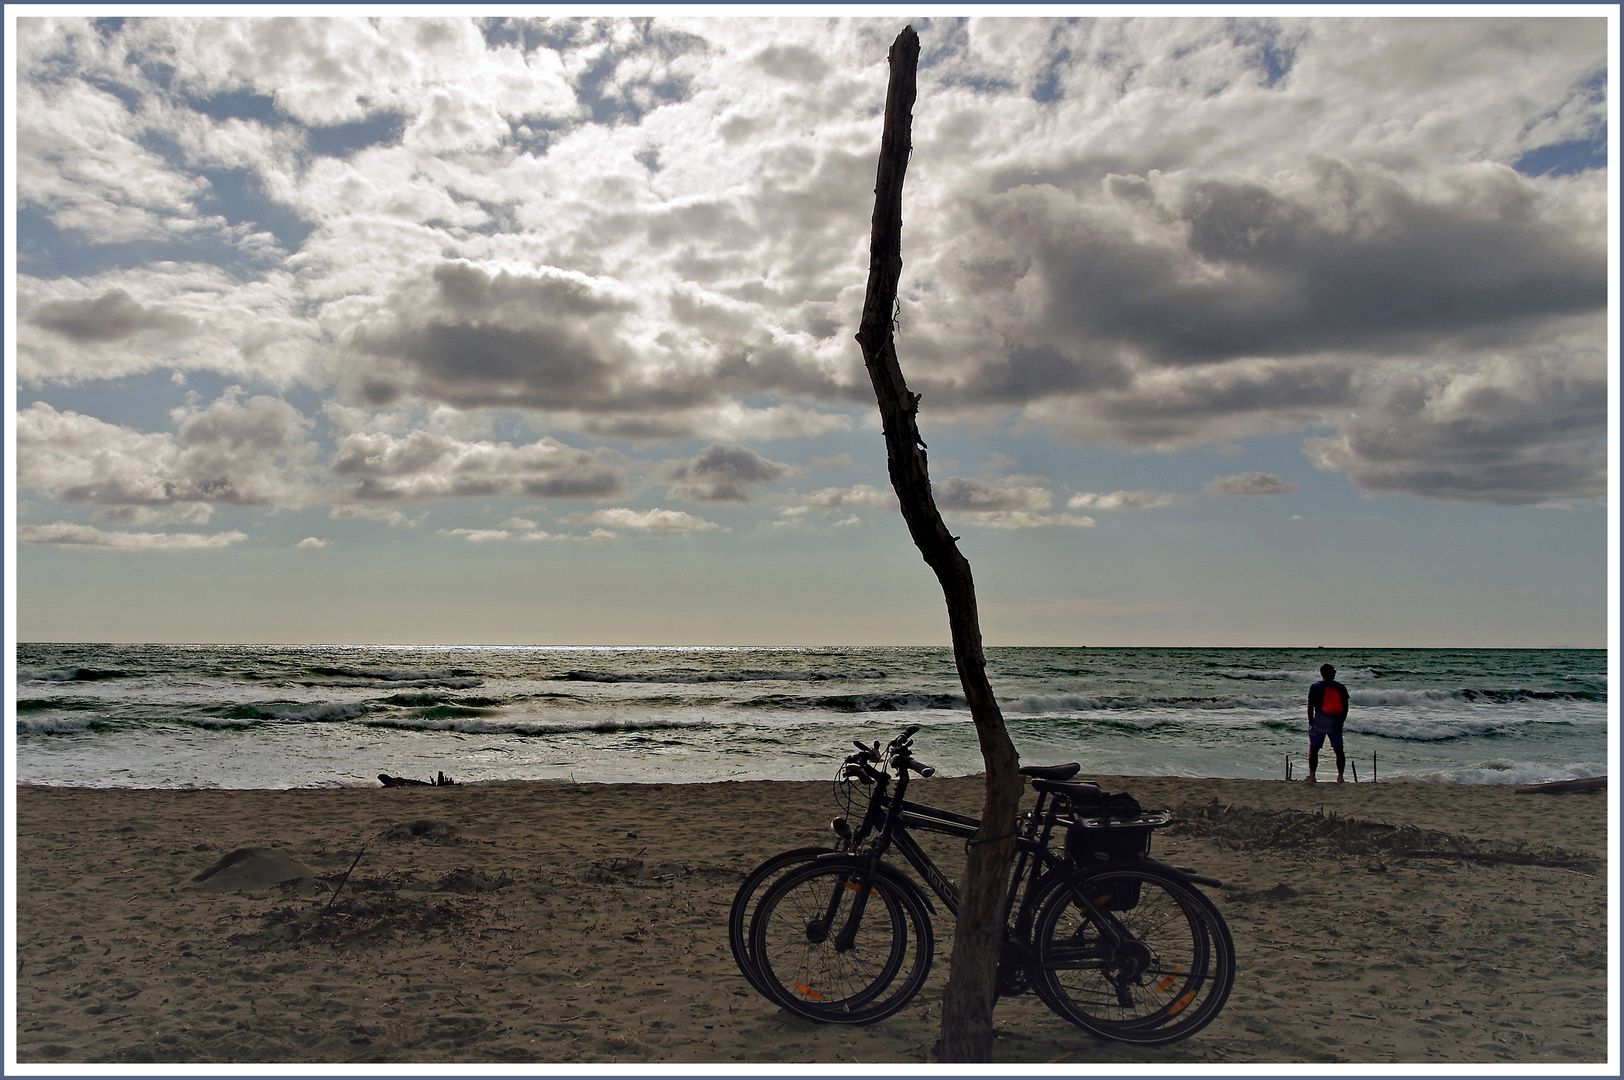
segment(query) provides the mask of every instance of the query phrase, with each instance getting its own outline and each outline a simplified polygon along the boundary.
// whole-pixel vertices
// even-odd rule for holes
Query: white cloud
[[[234,388],[206,408],[181,408],[174,412],[179,434],[144,433],[38,402],[19,412],[17,420],[18,483],[60,500],[106,507],[168,507],[195,513],[204,504],[295,506],[313,498],[306,476],[316,446],[306,438],[309,422],[284,400],[262,396],[245,399]]]
[[[416,527],[426,520],[431,511],[426,510],[413,517],[397,509],[374,505],[352,504],[342,503],[332,507],[328,515],[331,520],[363,519],[382,522],[393,527]]]
[[[162,550],[192,550],[223,547],[245,540],[247,535],[237,530],[213,534],[179,533],[137,533],[98,530],[94,527],[63,522],[47,525],[19,525],[17,532],[18,539],[26,543],[127,551]]]
[[[301,540],[295,544],[295,548],[306,549],[318,549],[323,548],[329,545],[329,541],[315,537],[308,537]]]
[[[896,507],[896,497],[890,489],[879,489],[863,483],[848,488],[830,487],[818,489],[806,496],[805,502],[807,506],[820,509],[829,509],[859,507]]]
[[[719,528],[717,524],[684,512],[657,508],[639,512],[624,506],[570,515],[563,519],[566,523],[599,525],[614,529],[621,529],[644,532],[682,532],[713,531]]]
[[[1067,509],[1097,509],[1104,510],[1164,508],[1184,505],[1185,501],[1181,495],[1150,490],[1140,490],[1132,491],[1121,490],[1108,493],[1079,493],[1068,498]]]
[[[401,437],[384,432],[352,432],[338,437],[331,470],[335,476],[353,481],[348,497],[356,500],[381,501],[512,495],[548,498],[609,498],[626,490],[626,470],[608,452],[578,450],[549,437],[517,446],[509,442],[469,441],[420,429]]]
[[[1210,494],[1224,496],[1264,496],[1285,494],[1296,490],[1299,485],[1285,480],[1274,474],[1259,472],[1248,472],[1215,477],[1205,485],[1204,490]]]
[[[862,303],[873,169],[892,20],[331,18],[145,18],[109,25],[57,17],[18,20],[18,194],[24,212],[74,237],[24,254],[17,282],[17,376],[31,386],[200,369],[375,405],[406,403],[515,410],[596,439],[696,438],[727,443],[834,435],[873,413],[853,331]],[[1605,127],[1606,21],[1597,19],[1224,18],[1059,20],[998,17],[928,23],[912,164],[899,348],[930,422],[993,426],[1011,417],[1067,440],[1170,450],[1288,431],[1333,431],[1309,453],[1367,490],[1502,503],[1590,498],[1604,480],[1593,398],[1605,345],[1607,172],[1597,167],[1540,175],[1524,154],[1596,142]],[[463,444],[415,472],[377,439],[415,436],[374,426],[340,449],[351,504],[575,483],[576,494],[620,498],[622,466],[597,452],[539,473],[493,436],[434,430]],[[1396,410],[1393,386],[1469,379],[1472,369],[1533,413],[1510,459],[1472,434],[1504,418],[1494,392],[1438,397],[1419,427]],[[1506,371],[1563,368],[1537,388]]]
[[[1011,529],[1057,526],[1087,527],[1096,524],[1091,517],[1061,513],[1047,513],[1053,501],[1051,493],[1040,486],[1020,483],[1020,476],[985,481],[951,475],[933,484],[936,503],[944,516],[954,521],[990,528]]]
[[[448,530],[437,530],[437,534],[461,537],[472,543],[481,543],[505,540],[509,538],[511,534],[507,529],[481,529],[457,528]]]

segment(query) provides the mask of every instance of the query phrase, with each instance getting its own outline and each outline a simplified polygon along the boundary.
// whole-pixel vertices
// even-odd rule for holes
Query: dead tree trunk
[[[901,269],[901,195],[911,144],[911,112],[915,99],[919,38],[909,26],[898,36],[889,53],[890,73],[872,222],[870,268],[863,315],[857,336],[881,411],[890,477],[911,536],[941,584],[946,603],[956,664],[974,721],[987,774],[981,828],[971,845],[960,887],[961,897],[942,1018],[941,1061],[984,1062],[991,1060],[996,972],[1002,936],[1004,886],[1015,844],[1013,838],[1020,794],[1018,759],[986,675],[971,568],[948,531],[935,504],[928,474],[925,448],[917,427],[918,396],[908,390],[896,355],[892,319]]]

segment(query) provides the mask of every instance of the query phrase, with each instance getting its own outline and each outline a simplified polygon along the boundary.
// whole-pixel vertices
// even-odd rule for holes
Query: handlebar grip
[[[919,762],[910,755],[904,751],[893,755],[890,763],[899,771],[911,771],[922,777],[930,777],[936,770]]]

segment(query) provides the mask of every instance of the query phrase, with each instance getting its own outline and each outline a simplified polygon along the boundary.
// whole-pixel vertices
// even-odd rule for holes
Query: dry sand
[[[228,792],[19,788],[17,817],[18,1055],[20,1062],[919,1063],[933,1060],[951,926],[938,915],[937,961],[925,990],[897,1016],[863,1029],[813,1025],[768,1004],[737,974],[726,943],[727,908],[744,872],[778,849],[827,841],[833,801],[829,783],[622,785],[516,782],[453,787]],[[1183,825],[1157,833],[1155,854],[1223,879],[1213,896],[1235,932],[1239,973],[1226,1010],[1197,1036],[1166,1048],[1136,1048],[1101,1042],[1058,1019],[1030,995],[998,1003],[996,1061],[1014,1063],[1605,1062],[1607,1057],[1606,795],[1519,795],[1502,786],[1346,785],[1135,778],[1105,785],[1180,811]],[[315,880],[283,887],[252,877],[261,855],[221,869],[200,887],[192,879],[238,848],[267,848],[334,881],[365,850],[328,919],[313,917],[331,895]],[[979,778],[918,781],[919,800],[975,812]],[[1564,866],[1496,861],[1518,848],[1579,856]],[[1432,830],[1449,837],[1348,826],[1345,818]],[[1404,845],[1476,857],[1404,856]],[[958,872],[951,841],[932,849]]]

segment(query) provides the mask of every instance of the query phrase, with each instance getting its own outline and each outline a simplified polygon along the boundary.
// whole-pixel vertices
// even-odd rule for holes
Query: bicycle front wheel
[[[1074,1024],[1106,1039],[1145,1045],[1159,1045],[1186,1038],[1210,1023],[1227,999],[1234,980],[1235,960],[1232,938],[1219,912],[1199,890],[1152,868],[1117,866],[1084,872],[1061,883],[1043,903],[1035,922],[1036,988],[1047,1005]]]
[[[822,855],[830,854],[832,849],[825,847],[804,847],[786,851],[765,860],[748,875],[737,891],[730,910],[728,926],[729,945],[739,970],[756,990],[769,998],[773,996],[758,973],[749,945],[749,926],[762,898],[773,883],[790,869],[808,864]]]
[[[763,896],[751,924],[751,956],[768,996],[787,1009],[811,1020],[858,1025],[883,1019],[904,1007],[925,981],[933,955],[933,933],[929,917],[912,891],[883,874],[871,876],[866,887],[859,884],[864,876],[855,859],[811,864],[782,876]]]

